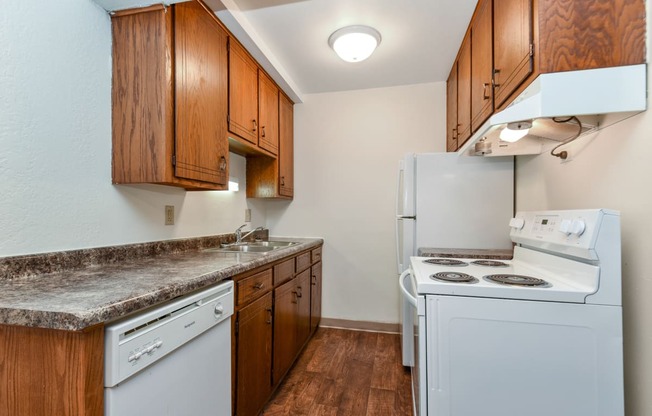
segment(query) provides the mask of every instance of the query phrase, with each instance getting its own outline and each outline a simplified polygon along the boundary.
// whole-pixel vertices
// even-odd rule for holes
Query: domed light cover
[[[338,55],[342,59],[347,62],[359,62],[368,58],[374,51],[381,41],[381,36],[379,32],[373,28],[361,25],[355,25],[339,29],[330,36],[328,42],[330,46]]]
[[[524,137],[529,133],[529,129],[532,128],[532,121],[530,120],[523,121],[510,123],[500,132],[499,138],[503,141],[514,143]]]

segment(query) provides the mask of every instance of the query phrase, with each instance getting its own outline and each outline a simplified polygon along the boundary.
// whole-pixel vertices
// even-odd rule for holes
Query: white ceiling
[[[446,80],[477,0],[220,0],[227,9],[220,11],[216,1],[207,1],[230,29],[264,66],[284,89],[290,88],[289,94],[300,101],[303,94],[372,88],[441,81]],[[382,41],[375,53],[367,60],[359,63],[347,63],[339,59],[328,45],[327,40],[331,33],[342,27],[356,24],[373,26],[382,34]]]

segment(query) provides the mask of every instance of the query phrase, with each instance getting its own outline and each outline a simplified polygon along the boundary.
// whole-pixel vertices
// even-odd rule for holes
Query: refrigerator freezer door
[[[397,184],[397,190],[396,213],[397,217],[414,217],[416,213],[415,210],[415,180],[416,166],[415,168],[416,155],[412,154],[407,154],[403,160],[399,161],[398,177]]]
[[[415,189],[414,185],[415,165],[415,154],[409,154],[404,159],[399,161],[399,165],[397,181],[396,202],[396,222],[395,226],[396,240],[396,251],[398,275],[409,267],[409,257],[415,254]]]
[[[417,154],[416,159],[416,213],[417,221],[415,250],[421,247],[483,249],[508,249],[512,247],[508,225],[513,213],[514,175],[513,158],[481,158],[462,156],[452,153],[434,153],[432,154]]]

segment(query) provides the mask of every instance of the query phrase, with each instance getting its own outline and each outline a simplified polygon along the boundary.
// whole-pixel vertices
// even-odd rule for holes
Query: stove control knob
[[[525,221],[521,218],[512,218],[509,223],[509,226],[514,229],[516,230],[520,230],[524,227]]]
[[[559,227],[559,231],[562,233],[566,235],[569,235],[571,232],[571,224],[572,224],[571,220],[565,219],[566,220],[562,220]]]
[[[570,233],[575,235],[579,237],[583,234],[586,228],[586,225],[584,221],[580,219],[577,219],[572,221],[570,228]]]

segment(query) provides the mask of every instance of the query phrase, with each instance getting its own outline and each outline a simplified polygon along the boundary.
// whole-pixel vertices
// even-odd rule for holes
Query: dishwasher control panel
[[[123,381],[223,321],[228,319],[233,313],[234,304],[233,295],[233,281],[228,281],[211,288],[171,301],[149,311],[107,326],[105,330],[105,387],[112,387]]]

